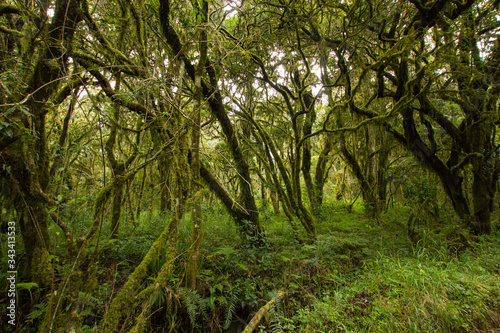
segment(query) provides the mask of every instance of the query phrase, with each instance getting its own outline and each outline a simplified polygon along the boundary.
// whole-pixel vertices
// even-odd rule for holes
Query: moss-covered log
[[[166,243],[168,243],[167,257],[166,263],[162,268],[162,272],[167,271],[167,267],[164,266],[168,263],[171,264],[173,247],[176,250],[178,226],[178,219],[173,219],[158,238],[153,244],[144,258],[134,271],[128,278],[125,284],[111,302],[107,313],[106,313],[99,326],[99,331],[104,333],[109,332],[109,333],[116,332],[124,316],[135,311],[138,301],[144,300],[149,293],[151,288],[144,290],[140,293],[141,296],[136,298],[141,285],[147,277],[148,267],[151,262],[159,258]],[[155,283],[152,288],[157,288]]]
[[[261,320],[263,316],[267,316],[268,315],[270,310],[273,306],[275,302],[279,300],[285,295],[285,291],[278,291],[278,293],[276,297],[272,299],[268,302],[262,307],[259,310],[253,317],[249,323],[247,325],[243,331],[243,333],[252,333],[255,329]]]

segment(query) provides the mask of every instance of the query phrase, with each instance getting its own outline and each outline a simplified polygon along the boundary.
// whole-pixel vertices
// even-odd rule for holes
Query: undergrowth
[[[241,332],[255,313],[282,289],[286,295],[278,300],[256,331],[261,332],[500,332],[500,232],[470,240],[458,250],[453,231],[458,228],[453,219],[443,215],[438,228],[421,228],[418,243],[410,240],[407,231],[407,221],[412,212],[408,207],[393,207],[376,221],[368,218],[360,204],[350,207],[341,203],[326,203],[318,214],[317,223],[318,236],[314,243],[299,244],[288,221],[282,216],[266,215],[262,219],[268,241],[264,248],[254,249],[242,242],[233,221],[220,206],[204,206],[204,242],[202,247],[198,290],[192,291],[184,288],[184,277],[190,243],[191,224],[187,213],[180,225],[179,234],[178,262],[166,288],[158,289],[150,299],[148,332]],[[100,244],[97,275],[98,286],[92,294],[81,294],[83,307],[79,311],[85,325],[82,331],[91,331],[103,316],[113,295],[119,290],[169,220],[169,215],[141,214],[135,226],[123,220],[123,236],[116,240],[104,241]],[[31,332],[43,315],[46,304],[40,301],[33,309],[21,331]],[[152,280],[162,268],[164,257],[149,264],[149,272]],[[75,222],[84,231],[85,226],[80,215]],[[129,327],[131,323],[125,322],[123,328]]]

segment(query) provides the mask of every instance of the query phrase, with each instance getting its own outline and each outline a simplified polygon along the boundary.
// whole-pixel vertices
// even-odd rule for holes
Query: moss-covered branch
[[[101,323],[99,331],[105,333],[109,332],[110,333],[116,332],[119,325],[124,315],[133,311],[134,311],[137,301],[136,294],[144,280],[147,276],[149,264],[160,256],[163,249],[168,240],[175,240],[173,234],[176,230],[177,221],[172,221],[164,230],[151,247],[142,261],[128,278],[126,283],[113,299],[108,310]],[[148,293],[143,290],[142,295],[146,295]],[[172,246],[173,242],[169,244],[169,250]],[[161,271],[164,271],[165,264]]]
[[[280,299],[285,295],[285,291],[278,291],[278,295],[274,298],[272,299],[268,302],[262,307],[259,310],[248,324],[243,331],[243,333],[251,333],[254,331],[258,324],[261,320],[263,316],[268,315],[270,310],[273,306],[276,301]]]

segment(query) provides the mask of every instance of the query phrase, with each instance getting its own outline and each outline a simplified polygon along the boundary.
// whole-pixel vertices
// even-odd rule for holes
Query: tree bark
[[[311,208],[313,214],[317,213],[319,209],[319,204],[317,200],[317,195],[316,191],[311,175],[311,145],[308,139],[303,145],[302,150],[302,164],[301,168],[304,181],[306,187]],[[316,115],[314,105],[314,97],[309,93],[305,93],[303,96],[303,101],[307,112],[302,130],[303,137],[312,134],[312,127],[316,119]]]
[[[315,171],[314,185],[316,198],[315,200],[320,207],[323,203],[324,187],[327,177],[327,164],[329,160],[328,157],[333,145],[333,135],[327,134],[324,140],[323,148],[318,156],[318,160],[316,164]]]
[[[20,106],[8,117],[18,118],[24,127],[22,131],[32,139],[27,140],[20,140],[20,136],[14,134],[11,141],[6,147],[6,155],[14,159],[4,161],[10,164],[12,172],[10,178],[14,196],[16,209],[20,218],[19,223],[25,247],[25,268],[21,270],[21,280],[35,282],[48,291],[52,277],[52,269],[49,256],[50,244],[48,234],[48,202],[46,198],[46,193],[50,180],[50,161],[47,143],[46,116],[53,106],[60,104],[62,100],[52,105],[52,100],[58,90],[68,64],[68,55],[67,50],[71,48],[76,26],[80,20],[78,8],[81,2],[76,0],[57,0],[55,4],[54,15],[50,24],[45,25],[39,33],[37,41],[43,41],[32,46],[33,52],[38,55],[36,63],[23,65],[28,69],[24,74],[26,88],[21,88],[22,93],[12,94],[10,102]],[[21,112],[19,108],[26,108],[29,113]],[[23,24],[31,24],[29,19]]]
[[[201,83],[207,56],[207,34],[203,27],[200,32],[199,45],[200,55],[196,69],[194,84],[194,90],[193,111],[191,129],[191,149],[190,153],[191,159],[192,194],[192,210],[191,214],[192,222],[192,227],[191,244],[186,272],[186,287],[192,290],[196,289],[200,253],[203,237],[203,220],[201,202],[201,198],[198,191],[201,178],[200,171],[200,151],[201,129],[202,91]],[[202,22],[206,24],[208,20],[208,2],[205,0],[202,3],[202,8],[198,9],[199,15],[202,15]]]

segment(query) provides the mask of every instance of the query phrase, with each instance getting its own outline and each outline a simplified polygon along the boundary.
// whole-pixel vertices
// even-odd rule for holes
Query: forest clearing
[[[1,230],[0,323],[2,332],[429,332],[500,332],[500,200],[497,194],[500,165],[500,11],[500,0],[133,0],[60,0],[20,1],[0,0],[0,224]]]

